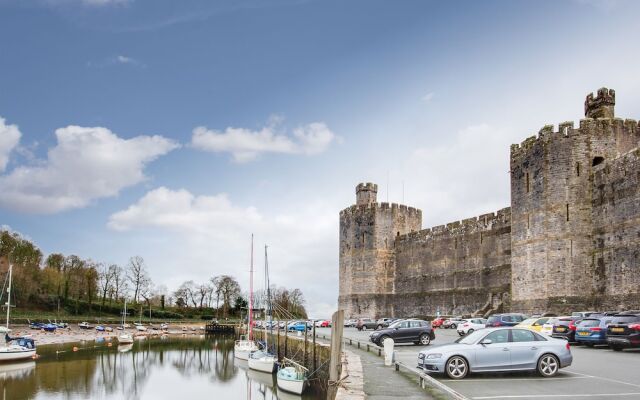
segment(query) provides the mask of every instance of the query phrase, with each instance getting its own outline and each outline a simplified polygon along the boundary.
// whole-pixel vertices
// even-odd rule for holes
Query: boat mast
[[[267,300],[266,311],[268,318],[268,323],[270,334],[272,334],[272,309],[270,295],[270,288],[269,273],[268,264],[267,249],[267,245],[265,245],[265,280],[267,295]],[[268,335],[265,335],[265,346],[268,352]]]
[[[9,268],[9,279],[7,291],[7,302],[6,304],[7,308],[6,323],[6,328],[9,329],[10,311],[10,297],[12,281],[12,266],[10,263]]]
[[[248,330],[249,334],[248,340],[252,340],[252,319],[253,297],[253,243],[254,237],[252,233],[251,238],[251,252],[250,275],[250,282],[249,305],[248,318],[249,326]]]
[[[124,307],[123,318],[123,320],[122,325],[124,329],[126,322],[126,314],[127,310],[126,308],[127,302],[125,297]]]

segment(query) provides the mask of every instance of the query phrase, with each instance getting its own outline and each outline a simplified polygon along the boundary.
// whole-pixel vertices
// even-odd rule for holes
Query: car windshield
[[[595,327],[599,326],[600,322],[600,320],[598,319],[583,319],[579,324],[580,327]]]
[[[486,334],[487,333],[482,330],[478,330],[456,340],[455,343],[466,344],[473,344]]]
[[[397,321],[389,325],[389,328],[399,328],[402,322],[403,321]]]
[[[619,316],[614,318],[611,322],[613,324],[622,324],[639,321],[640,317],[634,315],[630,315],[628,316]]]

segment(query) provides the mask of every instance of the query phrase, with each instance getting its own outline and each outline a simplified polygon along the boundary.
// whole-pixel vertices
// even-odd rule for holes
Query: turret
[[[356,188],[356,205],[365,205],[373,203],[376,203],[377,199],[377,184],[369,183],[359,183]]]
[[[595,99],[593,93],[588,94],[585,101],[585,116],[588,118],[614,118],[615,96],[615,90],[602,87],[597,92]]]

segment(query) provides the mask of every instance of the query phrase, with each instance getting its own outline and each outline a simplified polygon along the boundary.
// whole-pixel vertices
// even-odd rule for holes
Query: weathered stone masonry
[[[562,312],[580,308],[640,308],[640,152],[638,148],[640,129],[636,120],[614,118],[615,91],[602,88],[596,96],[588,95],[585,104],[585,117],[577,128],[570,122],[561,123],[556,132],[551,125],[543,127],[539,134],[511,147],[511,207],[489,214],[421,231],[421,211],[411,207],[376,202],[377,185],[361,184],[356,188],[357,204],[340,212],[340,281],[339,306],[345,309],[348,316],[396,316],[481,313],[502,310],[533,312],[550,311]]]

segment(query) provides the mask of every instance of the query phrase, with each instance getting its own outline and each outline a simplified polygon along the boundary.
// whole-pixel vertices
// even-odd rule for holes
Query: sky
[[[582,119],[584,96],[604,86],[616,89],[618,117],[640,119],[640,32],[637,28],[640,2],[619,0],[513,1],[429,1],[181,0],[0,0],[0,224],[33,240],[45,254],[59,252],[125,266],[132,255],[143,256],[154,283],[174,290],[185,280],[202,282],[218,274],[232,274],[248,289],[251,233],[255,235],[255,268],[259,277],[267,244],[272,283],[303,290],[311,317],[328,318],[338,305],[338,212],[355,202],[355,186],[360,182],[379,183],[378,200],[403,203],[423,209],[423,228],[487,213],[509,206],[509,146],[537,133],[543,125]]]

